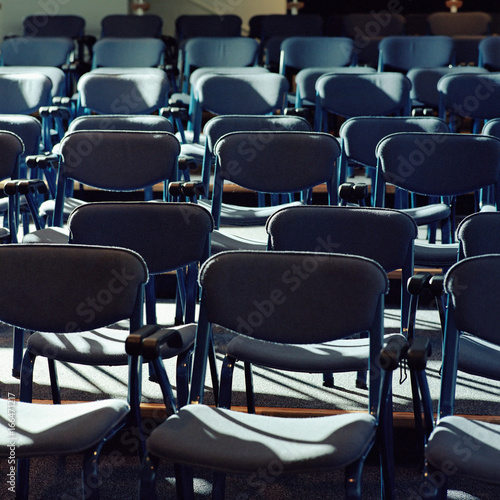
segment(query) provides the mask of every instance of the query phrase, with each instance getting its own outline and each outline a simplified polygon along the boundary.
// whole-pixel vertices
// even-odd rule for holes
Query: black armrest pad
[[[412,276],[408,279],[407,288],[409,293],[413,295],[420,295],[424,288],[428,288],[430,280],[432,276],[429,272],[419,272]]]
[[[160,330],[144,339],[142,345],[142,353],[144,360],[151,360],[157,358],[160,354],[160,349],[162,344],[165,344],[169,347],[174,349],[181,348],[183,344],[182,336],[178,330],[174,328],[164,328]]]
[[[144,339],[158,331],[161,328],[157,325],[145,325],[145,326],[131,333],[127,338],[125,344],[127,354],[132,355],[138,356],[142,354],[142,344]]]
[[[408,350],[407,354],[408,366],[413,370],[418,371],[425,370],[427,361],[431,355],[432,351],[431,345],[429,339],[422,337],[418,337],[413,340],[411,345]]]
[[[380,353],[380,366],[385,370],[392,371],[396,369],[399,365],[400,361],[405,358],[408,348],[408,342],[399,337],[394,337],[383,347]]]

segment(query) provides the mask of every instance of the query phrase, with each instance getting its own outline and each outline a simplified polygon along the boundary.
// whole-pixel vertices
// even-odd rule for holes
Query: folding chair
[[[260,49],[259,64],[263,65],[273,71],[278,69],[280,58],[280,49],[282,41],[289,37],[297,37],[322,36],[324,22],[322,17],[318,14],[303,14],[299,16],[289,15],[272,14],[264,16],[262,20],[261,26]]]
[[[148,455],[141,474],[141,498],[155,497],[155,474],[159,459],[166,459],[177,464],[176,485],[179,497],[194,498],[189,466],[199,466],[214,470],[213,498],[224,498],[224,472],[249,474],[278,462],[281,471],[294,473],[346,468],[346,497],[361,498],[361,473],[363,460],[378,434],[382,448],[382,488],[384,498],[393,498],[393,482],[390,457],[392,444],[388,400],[390,377],[376,363],[382,346],[383,328],[383,296],[387,289],[387,278],[382,268],[373,261],[359,257],[296,252],[227,252],[211,257],[200,270],[200,283],[203,290],[190,397],[191,402],[153,431],[148,440]],[[233,412],[223,407],[215,408],[202,404],[208,334],[212,324],[264,341],[297,344],[312,344],[341,338],[359,331],[369,331],[370,347],[370,388],[369,415],[362,412],[312,419],[282,418]],[[263,299],[273,313],[263,315],[256,303]],[[305,269],[310,269],[303,281],[295,275],[293,269]],[[358,300],[349,300],[352,292]],[[338,310],[344,311],[341,322]]]
[[[141,16],[126,14],[113,14],[102,17],[100,38],[115,37],[154,38],[160,38],[162,35],[163,21],[160,16],[152,14],[141,15]]]
[[[266,249],[266,243],[242,236],[220,231],[224,183],[231,183],[253,191],[272,195],[293,194],[293,200],[308,204],[312,202],[313,188],[322,185],[326,185],[329,204],[336,198],[334,182],[336,177],[337,162],[340,152],[338,141],[330,134],[310,132],[289,131],[254,131],[252,132],[235,132],[222,136],[215,145],[216,161],[212,202],[212,213],[216,230],[212,236],[212,253],[224,250],[249,249]],[[271,212],[278,209],[276,205]]]
[[[473,342],[481,344],[487,343],[495,349],[495,353],[490,357],[498,359],[498,339],[495,333],[498,325],[498,310],[490,305],[498,297],[498,280],[500,276],[500,256],[491,254],[467,258],[455,264],[446,274],[444,281],[444,287],[447,297],[446,327],[444,337],[441,384],[436,424],[428,439],[425,451],[426,464],[424,486],[432,498],[446,498],[448,486],[452,481],[450,471],[455,475],[468,477],[491,483],[498,483],[498,458],[500,454],[500,445],[497,425],[475,419],[466,418],[454,415],[457,380],[458,357],[462,349],[460,339],[464,334]],[[427,398],[427,406],[430,406],[430,398]],[[460,456],[456,451],[461,450]]]
[[[343,35],[353,39],[357,56],[358,64],[376,68],[378,64],[378,46],[381,39],[388,36],[401,36],[407,34],[405,30],[406,20],[405,16],[396,12],[378,11],[374,10],[368,13],[349,13],[343,16],[341,21],[342,31]]]
[[[289,86],[288,82],[284,76],[272,73],[257,73],[224,74],[205,74],[196,82],[196,87],[193,91],[194,98],[192,122],[193,134],[193,143],[199,142],[202,130],[202,111],[217,115],[241,114],[254,115],[261,115],[283,113]]]
[[[71,95],[73,84],[73,74],[70,64],[74,56],[75,45],[72,39],[64,37],[14,37],[4,39],[0,45],[0,65],[7,67],[16,67],[22,72],[28,70],[35,73],[40,72],[48,76],[53,82],[54,96],[67,96]],[[58,79],[61,71],[64,71],[65,79],[60,83]]]
[[[376,71],[374,68],[361,66],[346,66],[344,67],[331,67],[327,68],[323,67],[308,67],[300,70],[295,76],[295,84],[296,88],[295,99],[295,109],[299,110],[306,107],[314,109],[316,99],[316,81],[322,76],[326,74],[360,74],[373,73]]]
[[[382,265],[387,272],[402,268],[401,289],[401,334],[406,335],[408,318],[409,295],[404,285],[413,273],[413,240],[418,236],[415,221],[408,215],[394,210],[350,207],[305,206],[284,208],[270,216],[266,225],[268,237],[268,249],[275,251],[304,251],[360,255],[374,260]],[[358,372],[357,387],[366,387],[365,372],[368,366],[368,339],[361,339],[321,344],[312,349],[308,346],[291,346],[260,341],[244,336],[237,336],[228,343],[223,368],[223,376],[231,377],[234,366],[238,360],[244,362],[248,412],[255,413],[255,403],[252,378],[252,364],[281,370],[323,374],[324,385],[330,387],[334,385],[332,373],[352,371]],[[228,408],[231,404],[231,391],[220,397]]]
[[[92,47],[96,40],[94,36],[85,33],[86,22],[84,18],[77,15],[56,14],[54,15],[32,15],[26,16],[23,20],[23,37],[64,37],[72,39],[76,46],[75,56],[76,60],[72,62],[76,65],[76,70],[79,76],[90,67],[90,63],[92,52]]]
[[[458,13],[442,12],[435,12],[426,17],[430,35],[455,36],[473,36],[488,35],[490,31],[490,25],[492,21],[491,15],[485,12],[462,12]]]
[[[325,74],[316,81],[316,101],[314,119],[314,129],[318,131],[328,131],[328,114],[348,118],[355,116],[378,116],[399,115],[408,116],[410,112],[410,101],[409,97],[411,84],[406,76],[395,72],[363,74]]]
[[[480,43],[486,36],[490,35],[491,30],[492,16],[485,12],[462,12],[458,13],[446,12],[434,12],[427,17],[428,31],[430,35],[439,35],[450,36],[453,38],[455,46],[455,64],[478,65],[478,48]]]
[[[92,70],[101,67],[111,67],[121,68],[136,67],[161,67],[165,64],[164,56],[166,49],[166,45],[161,39],[150,37],[123,37],[109,37],[98,40],[93,47]]]
[[[410,95],[412,102],[412,114],[431,114],[438,115],[439,111],[440,95],[438,88],[438,82],[444,76],[452,74],[475,73],[487,73],[486,69],[475,66],[455,66],[457,67],[415,68],[411,68],[406,74],[412,85]]]
[[[497,74],[485,73],[477,74],[456,74],[446,75],[438,81],[438,89],[440,96],[439,116],[448,120],[450,131],[455,132],[464,124],[464,119],[469,118],[473,120],[472,133],[480,133],[485,120],[499,117],[500,106],[500,76]]]
[[[483,67],[489,71],[494,72],[499,71],[500,65],[499,46],[500,42],[497,38],[492,36],[488,36],[481,41],[478,46],[479,55],[478,56],[478,66]]]
[[[202,175],[203,193],[197,203],[205,204],[209,198],[211,174],[215,161],[214,147],[218,140],[227,133],[238,131],[258,132],[263,131],[311,131],[311,126],[305,118],[291,115],[220,115],[210,119],[204,128],[204,134],[206,138],[205,145],[196,145],[203,151],[202,158]],[[241,207],[223,204],[221,208],[221,223],[226,224],[237,223],[237,225],[264,225],[270,213],[268,208],[259,209],[248,207]]]
[[[149,325],[157,325],[156,307],[155,276],[169,272],[175,272],[177,276],[178,298],[181,302],[180,311],[172,320],[176,333],[175,345],[162,347],[160,361],[177,358],[177,397],[175,398],[170,384],[168,391],[172,410],[187,403],[188,384],[192,350],[195,334],[195,307],[197,300],[197,283],[198,267],[209,255],[209,237],[213,227],[212,217],[206,209],[194,204],[166,202],[97,202],[80,206],[74,210],[68,222],[71,244],[95,245],[127,248],[138,253],[144,258],[149,274],[149,280],[145,287],[146,319]],[[51,365],[58,361],[70,361],[78,364],[93,365],[100,364],[117,366],[127,364],[123,334],[100,335],[92,332],[83,334],[74,341],[65,334],[55,336],[39,335],[28,339],[27,354],[33,364],[35,356],[46,356],[47,349],[56,344],[63,344],[54,355],[48,356]],[[61,401],[56,372],[51,372],[51,384],[54,402]],[[90,347],[82,351],[78,345],[80,341]]]
[[[119,320],[130,318],[130,331],[134,331],[142,325],[142,290],[148,278],[147,268],[138,254],[125,249],[100,247],[44,245],[4,245],[0,247],[1,290],[0,321],[22,329],[37,330],[59,334],[86,328],[97,328]],[[137,356],[130,356],[129,401],[109,399],[80,404],[62,405],[34,404],[7,399],[0,400],[0,437],[2,458],[8,459],[14,431],[16,445],[15,456],[17,460],[15,493],[17,498],[28,499],[29,471],[29,457],[84,453],[82,472],[82,498],[99,498],[98,488],[102,478],[98,468],[99,455],[105,442],[126,424],[135,426],[141,437],[139,402],[139,368]],[[86,297],[109,302],[103,307],[87,309]]]
[[[447,269],[456,262],[458,251],[458,244],[453,242],[455,227],[455,209],[456,197],[465,194],[493,187],[494,193],[490,193],[485,197],[483,210],[498,206],[498,184],[500,169],[500,140],[494,137],[470,134],[441,133],[437,134],[413,132],[391,134],[378,143],[376,154],[378,162],[376,183],[375,202],[377,206],[384,206],[386,183],[390,183],[406,191],[440,199],[450,206],[451,212],[449,220],[441,226],[443,244],[420,242],[415,247],[416,256],[420,251],[418,266]]]
[[[382,39],[379,44],[379,52],[378,71],[397,71],[405,73],[410,69],[414,67],[436,67],[454,65],[454,43],[453,38],[445,36],[389,36]]]
[[[388,135],[399,132],[414,132],[443,133],[448,132],[447,124],[442,120],[436,117],[364,116],[350,118],[344,122],[340,128],[339,134],[342,150],[341,154],[338,184],[339,188],[346,182],[348,170],[357,167],[365,168],[366,172],[372,183],[370,197],[371,205],[375,207],[375,182],[377,165],[376,150],[378,142]],[[451,212],[446,204],[434,204],[421,208],[413,206],[407,210],[420,226],[447,218]],[[408,207],[408,200],[396,199],[395,204],[399,209]],[[398,193],[398,198],[402,198],[406,195]]]

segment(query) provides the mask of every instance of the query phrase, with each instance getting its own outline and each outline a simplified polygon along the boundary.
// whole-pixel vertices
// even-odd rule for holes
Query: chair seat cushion
[[[57,405],[46,404],[14,403],[5,399],[0,399],[0,457],[4,458],[9,456],[10,449],[9,445],[14,443],[16,458],[50,455],[63,455],[85,451],[98,443],[108,435],[110,430],[119,425],[129,412],[129,406],[125,401],[113,399],[79,404]],[[9,425],[14,417],[15,426],[13,430]]]
[[[234,338],[228,343],[226,351],[228,355],[242,361],[277,369],[283,370],[316,373],[353,371],[364,370],[368,369],[369,349],[369,338],[355,339],[343,339],[321,344],[283,344],[270,342],[239,335]],[[396,336],[404,338],[401,334],[392,334],[385,337],[385,342]]]
[[[416,240],[414,247],[414,261],[416,266],[429,267],[449,267],[457,261],[458,255],[458,243],[442,244],[433,244]]]
[[[110,328],[104,328],[97,331],[79,332],[64,334],[34,332],[28,340],[27,349],[33,354],[65,362],[89,365],[98,365],[119,366],[128,365],[128,356],[125,351],[125,341],[128,335],[128,330],[121,330]],[[163,345],[161,351],[162,359],[169,359],[191,348],[194,343],[196,328],[195,323],[176,327],[182,337],[182,347],[174,348]]]
[[[443,220],[449,217],[451,213],[451,209],[447,204],[441,203],[434,203],[436,204],[431,204],[414,208],[405,209],[401,210],[413,217],[416,223],[420,226],[425,225]]]
[[[449,416],[441,419],[429,438],[425,453],[427,460],[436,467],[455,475],[464,475],[488,482],[500,484],[500,426],[493,424],[464,418],[456,416]]]
[[[471,374],[489,378],[495,380],[500,380],[500,365],[498,361],[500,358],[500,347],[487,341],[465,333],[460,336],[458,364],[458,369]]]
[[[355,461],[368,451],[375,437],[376,419],[367,413],[354,413],[315,418],[283,418],[243,413],[201,405],[187,405],[154,430],[147,442],[148,451],[154,455],[167,458],[171,461],[238,473],[255,472],[261,468],[276,467],[280,472],[323,470],[343,467]]]
[[[228,204],[221,204],[220,225],[237,226],[252,226],[265,225],[268,218],[277,211],[281,209],[297,206],[301,206],[304,204],[300,202],[292,202],[275,206],[255,207],[251,207]],[[211,210],[212,204],[211,200],[201,199],[197,202],[209,210]]]
[[[47,227],[42,229],[29,233],[24,236],[22,240],[23,243],[43,243],[68,244],[69,242],[69,231],[67,228],[51,227]]]
[[[217,230],[214,230],[211,236],[211,253],[213,254],[225,251],[236,250],[267,250],[267,241],[263,241],[255,240],[238,235],[227,234]]]

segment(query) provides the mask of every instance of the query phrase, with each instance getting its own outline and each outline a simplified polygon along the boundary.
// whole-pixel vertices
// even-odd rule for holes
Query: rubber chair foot
[[[20,370],[14,369],[12,369],[12,377],[17,378],[15,379],[20,379]]]

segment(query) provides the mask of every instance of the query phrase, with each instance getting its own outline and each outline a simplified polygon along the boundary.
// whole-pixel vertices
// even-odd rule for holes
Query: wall
[[[248,21],[253,15],[260,14],[286,14],[286,0],[148,0],[151,5],[149,12],[160,15],[164,22],[163,33],[169,35],[175,35],[175,19],[182,14],[235,14],[241,16],[243,23],[243,35],[248,28]]]
[[[129,0],[1,0],[0,5],[0,39],[9,34],[22,34],[22,21],[27,15],[40,14],[56,15],[63,14],[70,14],[79,15],[86,19],[86,33],[98,36],[100,32],[100,21],[105,15],[112,14],[124,14],[128,13],[129,7]]]

